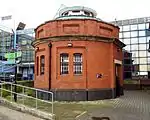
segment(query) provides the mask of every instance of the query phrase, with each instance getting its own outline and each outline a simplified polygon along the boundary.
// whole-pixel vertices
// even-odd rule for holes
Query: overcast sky
[[[63,4],[68,7],[73,6],[84,6],[89,7],[97,11],[98,14],[97,17],[100,18],[105,21],[114,21],[115,19],[120,20],[125,19],[142,17],[146,17],[150,16],[150,0],[1,0],[0,7],[0,16],[5,16],[10,15],[14,16],[12,20],[4,21],[0,21],[1,22],[0,24],[6,25],[9,27],[14,27],[14,19],[15,21],[15,25],[16,27],[19,22],[20,21],[26,23],[26,28],[35,28],[40,24],[46,21],[53,19],[61,5],[62,4]],[[63,5],[62,6],[63,9]]]

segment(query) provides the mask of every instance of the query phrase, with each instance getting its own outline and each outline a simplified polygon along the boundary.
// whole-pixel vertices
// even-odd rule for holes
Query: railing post
[[[12,101],[12,93],[13,95],[12,83],[11,84],[11,103]]]
[[[36,91],[36,110],[37,108],[37,89]]]
[[[22,87],[22,91],[23,97],[22,96],[23,102],[23,106],[24,104],[24,97],[25,93],[24,95],[25,91],[24,87]]]
[[[53,93],[51,93],[52,97],[52,115],[54,111],[54,107],[53,109],[54,106],[54,102],[53,104],[54,100],[53,101],[54,97],[53,99]]]

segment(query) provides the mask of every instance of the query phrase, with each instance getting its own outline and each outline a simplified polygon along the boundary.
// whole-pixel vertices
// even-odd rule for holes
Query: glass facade
[[[114,24],[119,26],[120,27],[120,31],[119,36],[120,40],[126,44],[126,47],[124,47],[124,62],[123,60],[124,66],[124,79],[134,79],[138,78],[143,79],[150,79],[150,43],[149,45],[150,37],[150,18],[148,17],[146,18],[141,18],[125,20],[111,22]]]
[[[18,34],[16,37],[16,50],[14,50],[13,48],[14,40],[14,36],[11,30],[5,30],[2,28],[0,28],[0,77],[9,77],[10,74],[14,74],[15,72],[15,66],[16,66],[13,60],[9,59],[5,57],[6,53],[14,53],[16,51],[16,52],[21,51],[21,57],[20,57],[15,60],[20,62],[17,65],[17,69],[18,79],[24,79],[33,80],[34,70],[34,49],[31,45],[31,43],[34,39],[34,34],[33,32],[28,34]]]

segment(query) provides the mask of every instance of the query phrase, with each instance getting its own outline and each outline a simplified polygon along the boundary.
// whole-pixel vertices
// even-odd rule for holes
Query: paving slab
[[[76,119],[79,120],[104,120],[99,118],[102,117],[109,117],[110,119],[111,120],[150,120],[150,94],[140,91],[125,91],[124,96],[122,96],[119,98],[108,100],[104,100],[102,101],[106,103],[112,104],[112,106],[105,108],[101,108],[95,109],[91,111],[88,111],[87,114],[85,114]],[[92,119],[92,117],[96,117],[98,119]],[[106,120],[108,119],[103,119]]]

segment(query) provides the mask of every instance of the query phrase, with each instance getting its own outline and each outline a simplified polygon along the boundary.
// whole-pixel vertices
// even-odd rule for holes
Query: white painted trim
[[[115,59],[114,58],[114,63],[122,65],[122,61]]]

